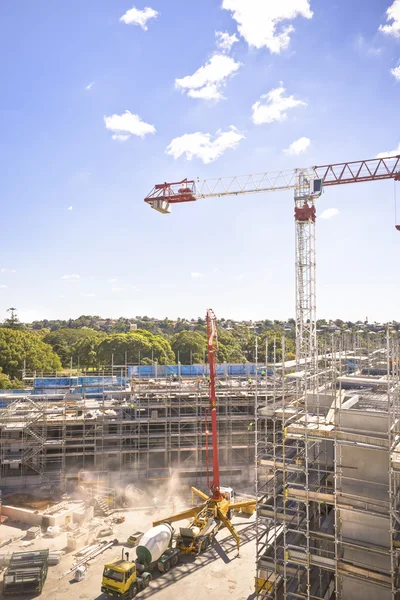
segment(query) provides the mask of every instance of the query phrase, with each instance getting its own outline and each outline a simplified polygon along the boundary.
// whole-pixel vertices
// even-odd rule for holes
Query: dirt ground
[[[160,575],[157,571],[149,587],[138,595],[138,599],[170,600],[177,598],[181,600],[254,600],[255,553],[255,530],[254,517],[235,516],[233,522],[242,540],[240,554],[238,558],[236,544],[225,528],[218,533],[214,546],[198,557],[183,557],[178,565],[166,574]],[[123,524],[115,525],[113,535],[105,539],[119,539],[119,544],[109,549],[90,562],[86,578],[80,582],[74,582],[73,573],[61,577],[74,563],[73,553],[65,554],[59,565],[49,567],[48,575],[41,598],[55,600],[106,600],[107,597],[100,592],[103,565],[121,557],[122,547],[130,551],[131,558],[135,559],[135,551],[126,547],[125,543],[130,534],[138,530],[145,531],[151,527],[152,520],[159,519],[170,512],[161,509],[155,514],[149,514],[144,511],[129,511],[121,513],[126,519]],[[26,548],[27,551],[46,548],[57,550],[66,549],[66,532],[53,539],[43,537],[36,540],[34,544]],[[0,542],[15,536],[24,536],[24,532],[17,525],[7,524],[0,525]],[[0,554],[24,550],[22,538],[0,549]],[[3,598],[1,584],[0,598]]]

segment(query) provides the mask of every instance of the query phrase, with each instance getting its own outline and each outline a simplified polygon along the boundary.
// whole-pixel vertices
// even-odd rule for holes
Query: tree
[[[0,328],[0,367],[5,374],[12,378],[16,378],[21,375],[24,365],[28,371],[52,371],[61,369],[61,363],[59,357],[54,353],[52,348],[41,340],[35,333],[28,331],[21,331],[8,328]]]
[[[185,330],[174,335],[171,340],[171,345],[177,360],[179,355],[179,360],[182,364],[201,363],[204,361],[204,354],[207,350],[206,337],[197,332]]]
[[[242,325],[238,325],[230,332],[235,340],[240,350],[244,361],[254,362],[255,358],[255,336],[253,330],[249,329],[249,327]]]
[[[20,330],[25,329],[25,325],[20,322],[17,316],[16,310],[18,310],[14,307],[7,308],[7,312],[10,313],[10,317],[6,319],[5,320],[3,326],[4,327],[16,330]]]
[[[295,344],[293,339],[285,338],[285,358],[282,357],[282,333],[277,333],[269,334],[265,333],[258,338],[258,358],[259,362],[274,362],[274,357],[277,362],[284,360],[291,360],[295,358]],[[266,360],[266,342],[268,338],[268,355]]]
[[[91,368],[99,366],[99,359],[98,354],[99,346],[103,340],[107,337],[106,334],[100,333],[94,336],[92,335],[83,337],[75,342],[70,348],[74,366],[79,366],[83,368]]]
[[[122,317],[120,317],[117,321],[117,322],[112,325],[110,333],[128,333],[130,330],[130,320]]]
[[[115,334],[108,336],[99,343],[97,352],[99,363],[103,365],[116,364],[135,363],[142,362],[143,359],[150,359],[156,361],[160,364],[170,364],[175,362],[175,356],[168,341],[158,335],[154,335],[147,331],[143,330],[138,330],[125,334]]]
[[[245,362],[246,358],[242,350],[239,339],[235,337],[234,333],[218,327],[217,331],[218,337],[218,349],[217,358],[218,362],[237,363]]]
[[[0,367],[0,389],[21,389],[23,386],[23,382],[17,379],[10,380],[9,376],[3,373]]]
[[[103,339],[104,334],[85,328],[80,329],[68,328],[63,329],[59,329],[50,333],[43,338],[44,342],[52,346],[53,350],[57,353],[61,360],[63,366],[67,366],[70,365],[71,357],[74,357],[76,350],[74,347],[78,341],[86,339],[99,340]]]

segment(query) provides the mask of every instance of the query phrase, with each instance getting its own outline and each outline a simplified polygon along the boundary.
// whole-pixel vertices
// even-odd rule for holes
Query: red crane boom
[[[216,317],[212,309],[208,309],[206,314],[207,332],[208,357],[209,369],[209,395],[211,418],[212,441],[213,455],[213,480],[210,487],[212,494],[212,499],[218,501],[222,498],[220,490],[219,455],[218,441],[217,420],[216,383],[216,355],[218,348]],[[206,437],[208,434],[206,427]]]

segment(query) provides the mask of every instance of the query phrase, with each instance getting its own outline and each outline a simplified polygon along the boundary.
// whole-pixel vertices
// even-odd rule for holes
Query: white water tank
[[[169,547],[174,530],[170,524],[165,523],[155,527],[146,532],[141,539],[139,544],[136,549],[137,558],[141,563],[145,564],[145,563],[149,564],[158,560],[165,551]]]

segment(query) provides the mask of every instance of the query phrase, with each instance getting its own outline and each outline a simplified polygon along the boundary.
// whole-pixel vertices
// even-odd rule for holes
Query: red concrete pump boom
[[[208,309],[206,316],[209,371],[209,394],[211,418],[212,439],[213,457],[213,480],[210,487],[212,494],[212,499],[218,501],[222,498],[220,490],[219,455],[218,440],[217,421],[216,384],[216,355],[218,348],[216,317],[212,309]],[[209,434],[206,430],[206,436]]]

